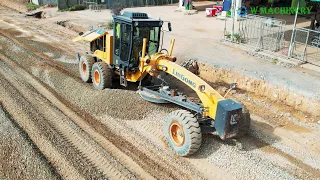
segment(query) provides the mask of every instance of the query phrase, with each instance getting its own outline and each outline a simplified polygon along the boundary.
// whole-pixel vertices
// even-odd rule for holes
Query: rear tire
[[[89,55],[83,55],[85,56],[81,56],[79,63],[79,70],[81,79],[85,82],[90,83],[92,82],[92,76],[91,71],[92,67],[95,62],[94,57]]]
[[[189,111],[183,110],[176,110],[178,111],[174,111],[168,115],[165,121],[164,130],[165,137],[167,141],[169,146],[174,152],[180,156],[188,156],[193,154],[200,148],[202,139],[201,129],[197,120]]]
[[[102,62],[95,62],[92,68],[92,77],[93,85],[95,89],[102,90],[106,88],[111,88],[112,86],[112,70],[106,63]]]

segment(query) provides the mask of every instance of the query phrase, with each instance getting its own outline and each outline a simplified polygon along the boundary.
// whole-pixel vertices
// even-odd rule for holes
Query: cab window
[[[120,59],[123,61],[128,61],[129,59],[130,48],[131,36],[131,25],[126,24],[122,24],[121,29],[122,30],[121,47]]]

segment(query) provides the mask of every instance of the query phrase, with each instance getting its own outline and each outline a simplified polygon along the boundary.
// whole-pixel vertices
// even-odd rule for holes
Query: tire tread
[[[200,127],[198,121],[192,113],[188,111],[184,110],[176,110],[169,114],[166,119],[166,125],[170,124],[173,119],[175,119],[179,121],[179,122],[184,128],[185,133],[189,133],[189,139],[185,141],[190,143],[188,144],[190,144],[187,149],[182,149],[178,150],[169,143],[170,148],[178,154],[178,155],[183,156],[189,156],[193,154],[200,148],[202,139],[202,135]],[[170,141],[170,137],[166,137],[167,142]],[[165,132],[170,130],[165,128]],[[167,127],[169,126],[164,126]]]

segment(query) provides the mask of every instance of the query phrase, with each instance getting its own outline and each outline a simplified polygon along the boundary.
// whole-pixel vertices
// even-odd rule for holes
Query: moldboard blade
[[[157,103],[171,103],[167,101],[156,95],[149,93],[145,91],[138,90],[137,93],[140,93],[138,94],[142,97],[141,98],[150,102]]]

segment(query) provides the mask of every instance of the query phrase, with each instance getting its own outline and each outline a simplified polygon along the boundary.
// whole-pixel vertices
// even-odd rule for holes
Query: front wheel
[[[202,139],[201,129],[197,120],[189,111],[183,110],[176,110],[178,111],[174,111],[168,115],[165,121],[164,130],[165,137],[167,141],[169,146],[174,152],[180,156],[188,156],[193,154],[200,148]]]

